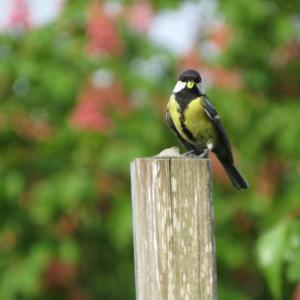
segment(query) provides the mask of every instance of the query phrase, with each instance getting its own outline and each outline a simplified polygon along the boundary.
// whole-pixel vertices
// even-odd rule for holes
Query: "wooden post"
[[[211,192],[211,172],[210,161],[206,159],[188,158],[166,158],[154,157],[152,158],[143,158],[134,160],[131,164],[134,247],[136,291],[136,300],[216,300],[216,274],[213,212]]]

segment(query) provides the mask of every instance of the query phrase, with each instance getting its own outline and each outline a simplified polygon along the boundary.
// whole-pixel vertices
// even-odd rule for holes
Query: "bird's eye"
[[[189,89],[193,88],[195,83],[193,82],[195,81],[189,81],[187,82],[187,86]]]

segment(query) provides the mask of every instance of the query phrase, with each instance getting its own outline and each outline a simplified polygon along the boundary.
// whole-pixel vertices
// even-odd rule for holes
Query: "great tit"
[[[230,143],[222,122],[216,110],[204,92],[201,87],[201,76],[197,71],[189,69],[181,73],[167,105],[166,120],[171,129],[174,131],[177,137],[188,150],[187,155],[195,155],[206,159],[209,151],[212,151],[217,157],[223,166],[233,185],[238,189],[245,189],[249,186],[246,180],[241,174],[235,166]]]

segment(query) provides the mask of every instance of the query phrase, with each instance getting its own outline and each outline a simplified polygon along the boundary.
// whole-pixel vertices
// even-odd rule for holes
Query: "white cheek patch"
[[[186,85],[186,82],[181,81],[177,81],[177,82],[173,90],[173,93],[176,93],[184,89]]]

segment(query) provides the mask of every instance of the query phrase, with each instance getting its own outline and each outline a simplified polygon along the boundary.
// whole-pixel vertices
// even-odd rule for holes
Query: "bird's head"
[[[176,84],[174,88],[173,93],[177,93],[185,89],[195,90],[199,90],[201,94],[202,91],[201,86],[201,84],[200,86],[202,80],[200,75],[197,71],[192,69],[188,69],[181,73]]]

